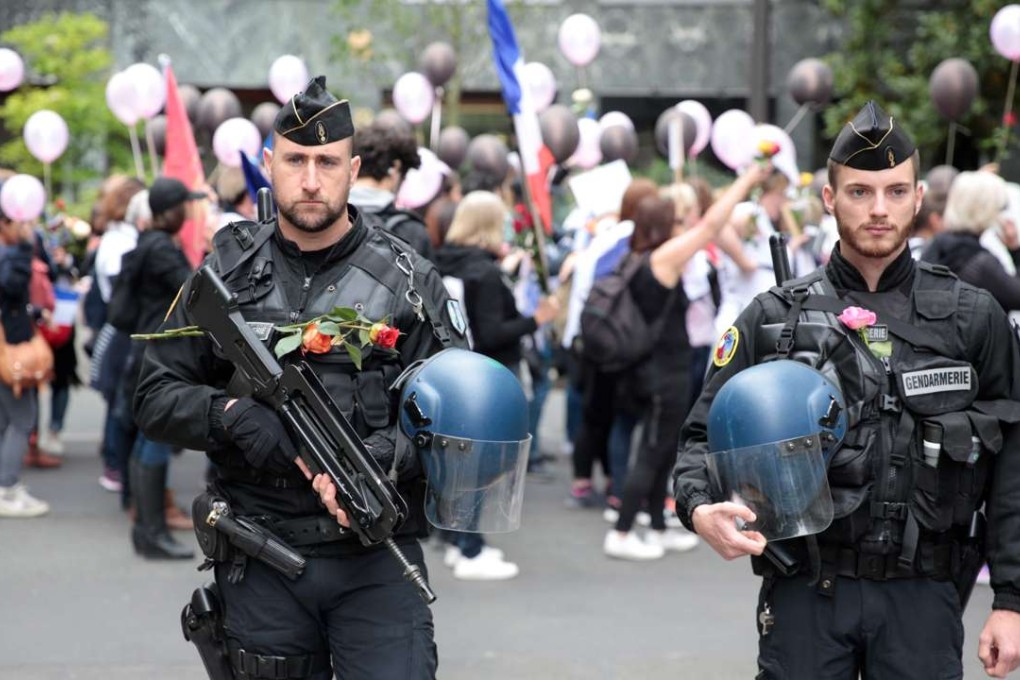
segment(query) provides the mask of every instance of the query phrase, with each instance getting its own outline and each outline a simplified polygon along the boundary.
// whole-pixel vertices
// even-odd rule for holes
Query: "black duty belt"
[[[837,548],[825,546],[820,547],[820,555],[823,565],[832,565],[836,575],[853,578],[875,580],[927,577],[943,581],[952,577],[953,551],[953,544],[925,545],[924,556],[913,569],[906,569],[901,566],[898,553],[887,555],[861,553],[851,548]]]
[[[354,532],[339,525],[334,517],[326,515],[317,515],[290,520],[278,521],[267,523],[271,531],[292,547],[299,547],[332,542],[347,539],[355,536]]]
[[[329,655],[325,652],[294,656],[275,656],[254,654],[243,650],[233,650],[230,656],[232,666],[247,678],[258,678],[283,680],[304,678],[330,669]]]
[[[217,478],[227,482],[240,482],[262,487],[281,489],[306,488],[311,489],[311,482],[299,475],[293,476],[274,474],[250,468],[217,465]]]

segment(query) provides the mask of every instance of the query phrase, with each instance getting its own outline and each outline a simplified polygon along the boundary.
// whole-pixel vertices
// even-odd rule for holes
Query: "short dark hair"
[[[631,252],[642,253],[653,250],[667,241],[672,235],[675,216],[675,206],[672,200],[661,198],[655,194],[641,198],[638,202],[633,216],[634,228],[630,241]]]
[[[408,169],[420,167],[417,141],[413,135],[397,128],[372,124],[355,132],[353,144],[353,155],[360,156],[361,160],[360,174],[378,181],[384,179],[398,161],[402,180]]]

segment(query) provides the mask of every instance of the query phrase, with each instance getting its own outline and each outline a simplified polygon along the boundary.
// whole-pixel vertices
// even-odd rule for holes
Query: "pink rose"
[[[849,306],[837,317],[841,322],[850,329],[857,330],[871,326],[875,324],[877,320],[876,314],[869,310],[854,306]]]

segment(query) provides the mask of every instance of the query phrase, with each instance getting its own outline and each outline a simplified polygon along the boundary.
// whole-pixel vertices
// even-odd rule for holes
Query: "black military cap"
[[[869,101],[859,112],[856,117],[845,125],[836,139],[829,157],[831,161],[857,169],[873,171],[891,168],[909,159],[916,150],[916,146],[908,134],[885,112],[873,101]]]
[[[291,141],[304,146],[322,145],[348,138],[354,134],[349,102],[345,100],[339,100],[325,89],[325,76],[320,75],[311,80],[303,91],[296,94],[279,110],[274,123],[274,131]]]

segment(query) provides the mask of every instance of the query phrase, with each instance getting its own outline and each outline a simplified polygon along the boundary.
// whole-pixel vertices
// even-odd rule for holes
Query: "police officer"
[[[279,417],[269,408],[237,391],[233,367],[219,356],[206,337],[152,342],[147,349],[136,403],[137,421],[147,437],[207,452],[218,474],[211,487],[229,502],[232,514],[257,521],[307,557],[304,573],[293,582],[257,560],[237,555],[214,566],[222,603],[230,658],[236,677],[330,678],[333,672],[347,679],[434,678],[437,662],[431,613],[387,549],[364,546],[325,511]],[[275,121],[273,150],[264,152],[279,214],[269,223],[238,222],[217,232],[209,262],[234,294],[245,320],[279,325],[294,324],[328,312],[338,306],[353,308],[371,320],[386,320],[401,333],[394,353],[366,348],[360,371],[341,349],[305,357],[385,471],[398,472],[397,488],[407,500],[411,515],[394,537],[410,561],[425,569],[418,539],[423,533],[422,478],[417,458],[404,450],[409,444],[397,440],[395,399],[387,390],[407,365],[451,345],[462,346],[465,338],[451,323],[451,309],[441,279],[430,265],[401,241],[363,223],[360,214],[346,201],[361,162],[352,152],[353,125],[348,101],[339,101],[325,89],[325,77],[319,76],[282,108]],[[184,304],[174,305],[163,327],[174,328],[192,324]],[[178,299],[187,300],[189,280]]]
[[[962,603],[953,579],[965,590],[976,574],[973,544],[981,538],[978,510],[984,505],[988,513],[987,551],[995,594],[993,610],[980,637],[979,654],[989,675],[1002,678],[1020,663],[1020,444],[1017,429],[1020,361],[1007,317],[988,293],[958,281],[948,270],[913,261],[905,244],[924,192],[917,182],[919,159],[912,140],[892,117],[871,101],[841,131],[830,154],[823,202],[837,220],[840,239],[826,267],[757,296],[723,335],[715,349],[705,388],[684,426],[674,479],[679,517],[727,560],[750,554],[754,571],[763,577],[758,610],[759,678],[962,678]],[[779,358],[807,362],[838,384],[846,401],[847,433],[827,467],[835,520],[821,533],[777,543],[793,561],[764,560],[765,535],[737,529],[757,519],[751,508],[728,500],[709,480],[708,410],[726,382],[744,368]],[[727,414],[736,424],[750,412]],[[785,408],[780,404],[759,404],[759,408]]]

